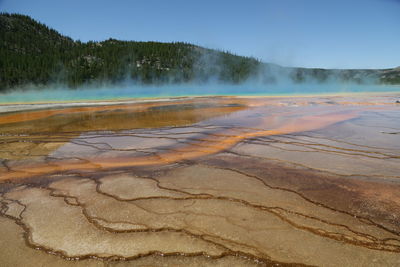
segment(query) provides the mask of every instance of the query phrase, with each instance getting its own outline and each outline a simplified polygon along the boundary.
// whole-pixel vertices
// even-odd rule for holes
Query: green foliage
[[[385,78],[387,77],[381,79],[381,82],[387,84],[394,84],[392,85],[400,84],[400,75],[396,76],[398,77],[389,77]]]
[[[112,39],[101,42],[89,42],[85,43],[73,40],[24,15],[1,13],[0,18],[0,79],[0,90],[26,85],[44,86],[50,84],[66,85],[72,88],[91,83],[117,83],[129,79],[146,84],[160,83],[203,82],[213,78],[226,82],[241,82],[255,73],[259,63],[256,59],[236,56],[228,53],[219,52],[185,43],[171,43],[120,41]]]
[[[381,75],[380,80],[381,83],[392,84],[400,84],[400,67],[393,69],[387,69],[382,71],[383,75]]]
[[[257,78],[263,82],[276,82],[278,78],[283,76],[295,82],[306,82],[310,80],[321,82],[336,79],[361,83],[365,78],[376,79],[384,83],[400,83],[400,73],[399,69],[381,70],[337,70],[294,68],[286,68],[271,64],[265,64],[253,58],[237,56],[230,53],[207,49],[190,44],[178,42],[174,43],[123,41],[112,39],[100,42],[85,42],[75,41],[40,23],[27,16],[16,14],[0,13],[0,91],[12,88],[32,85],[36,86],[57,85],[73,88],[84,85],[95,84],[115,84],[128,80],[133,80],[142,84],[159,84],[193,82],[202,83],[210,81],[233,83],[241,83],[250,78]]]

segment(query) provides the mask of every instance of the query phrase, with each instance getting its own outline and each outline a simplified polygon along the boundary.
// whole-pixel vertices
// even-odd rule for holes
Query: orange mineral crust
[[[46,163],[32,164],[26,163],[22,166],[15,165],[10,171],[0,175],[0,180],[22,178],[32,176],[49,174],[62,171],[75,170],[90,170],[112,168],[160,164],[167,164],[179,161],[196,158],[210,154],[214,154],[229,148],[243,140],[260,136],[280,135],[315,130],[325,127],[329,125],[353,118],[357,115],[355,111],[324,111],[315,115],[307,115],[307,110],[303,111],[304,115],[296,110],[296,112],[285,112],[281,114],[273,115],[268,115],[252,122],[252,125],[243,129],[238,127],[226,128],[221,131],[216,135],[206,135],[202,138],[188,141],[182,144],[160,152],[153,155],[137,157],[124,157],[117,154],[110,158],[102,158],[88,157],[77,162],[68,160],[52,161],[51,164]],[[200,113],[206,111],[209,117],[220,115],[219,116],[243,109],[241,106],[235,107],[230,106],[202,108],[202,104],[198,104],[199,108],[194,107],[196,114],[192,117],[201,118],[207,117]],[[237,117],[224,118],[228,122],[237,123],[245,120],[254,112],[264,111],[263,107],[253,110],[248,110]],[[166,122],[176,125],[180,118],[173,114],[168,114]],[[193,111],[182,108],[181,112],[186,114]],[[172,111],[167,108],[165,112],[176,113],[175,107]],[[155,115],[165,118],[165,113],[157,113]],[[158,119],[154,115],[153,121]],[[109,115],[114,115],[111,111]],[[135,116],[131,118],[135,121]]]
[[[354,96],[283,97],[246,98],[226,97],[180,99],[139,103],[112,103],[105,105],[78,107],[61,107],[0,114],[0,250],[0,265],[9,266],[85,266],[307,266],[400,266],[400,111],[395,104],[396,95],[358,95]]]

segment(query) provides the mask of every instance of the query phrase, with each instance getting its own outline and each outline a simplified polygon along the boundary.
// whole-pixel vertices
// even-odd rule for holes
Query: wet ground
[[[400,261],[400,106],[396,103],[397,95],[359,96],[332,97],[240,98],[227,97],[199,98],[152,102],[48,108],[0,113],[0,266],[267,266],[271,265],[372,266],[399,266]]]

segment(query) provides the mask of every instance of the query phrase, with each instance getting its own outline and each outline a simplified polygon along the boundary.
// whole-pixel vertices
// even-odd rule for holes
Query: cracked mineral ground
[[[41,105],[1,106],[0,122],[0,266],[292,266],[400,266],[400,106],[396,102],[398,95],[376,95],[242,98],[238,97],[214,97],[182,98],[159,101],[92,103]]]

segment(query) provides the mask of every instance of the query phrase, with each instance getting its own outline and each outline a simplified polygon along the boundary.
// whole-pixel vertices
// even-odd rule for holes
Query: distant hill
[[[174,43],[123,41],[112,39],[100,42],[85,42],[75,41],[40,23],[25,15],[0,13],[0,91],[28,85],[45,86],[56,84],[73,88],[85,85],[96,84],[117,84],[124,81],[134,81],[141,84],[185,83],[189,82],[202,83],[210,82],[241,83],[250,79],[262,83],[275,83],[281,81],[288,81],[298,83],[312,81],[319,82],[334,81],[363,83],[368,82],[400,84],[400,68],[381,70],[337,70],[281,67],[275,64],[264,63],[254,58],[238,56],[230,53],[205,48],[190,44],[178,42]]]

